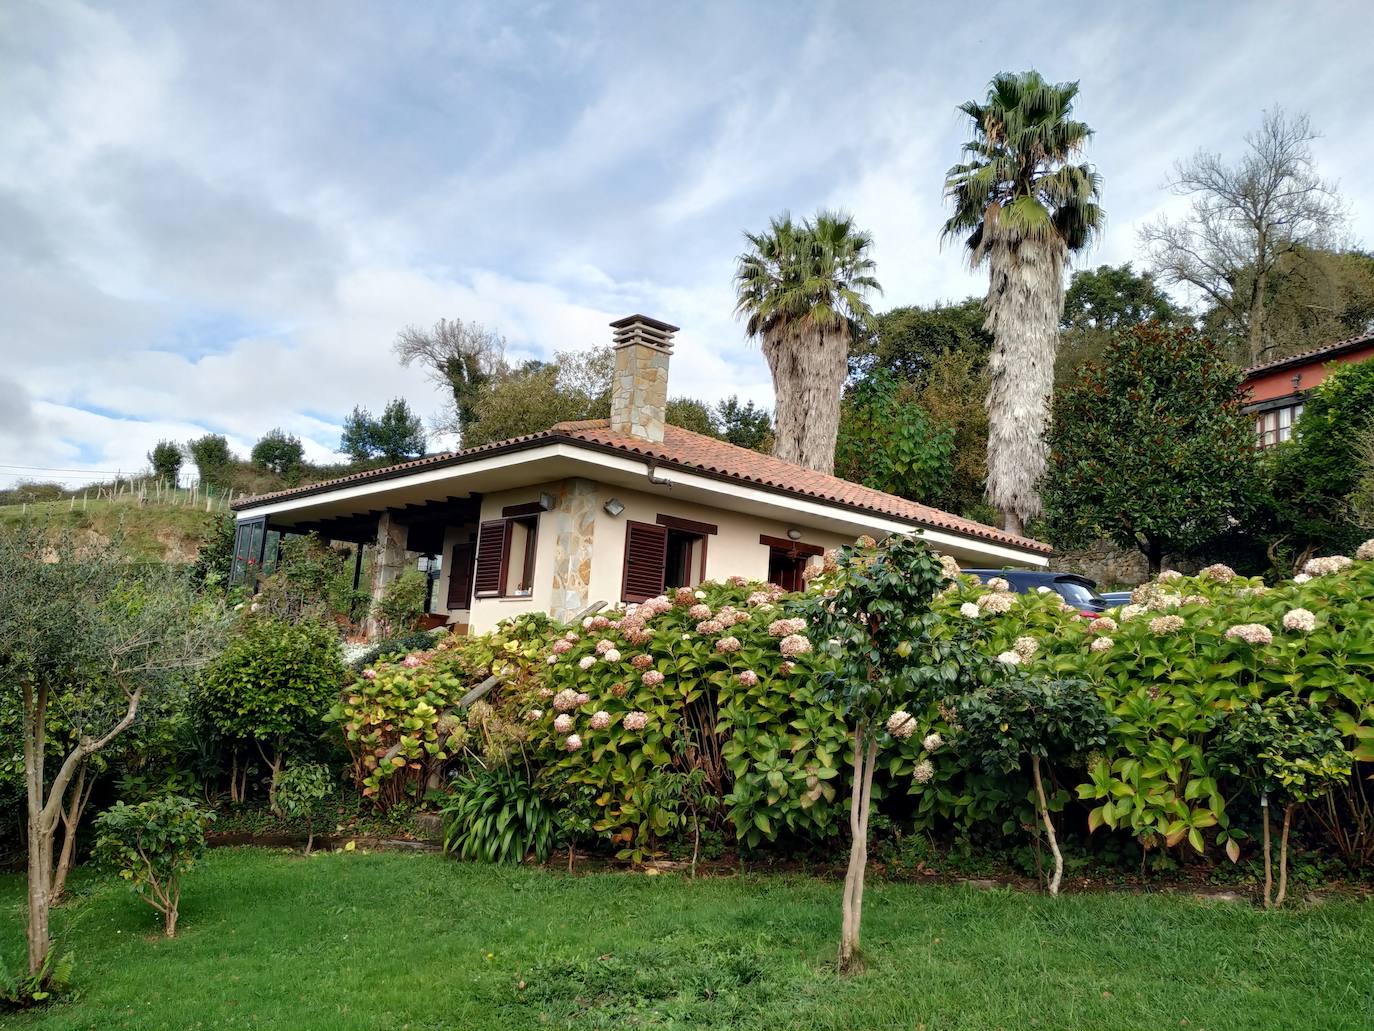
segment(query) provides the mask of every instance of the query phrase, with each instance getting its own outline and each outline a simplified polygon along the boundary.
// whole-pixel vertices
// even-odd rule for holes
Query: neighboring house
[[[1327,378],[1329,365],[1358,362],[1374,357],[1374,335],[1366,334],[1258,365],[1247,370],[1241,388],[1247,399],[1243,410],[1254,415],[1257,446],[1270,447],[1290,438],[1308,393]]]
[[[823,551],[867,534],[914,533],[966,565],[1044,567],[1050,546],[664,423],[674,327],[638,314],[612,323],[615,366],[610,419],[561,423],[543,432],[243,500],[234,505],[239,522],[234,578],[255,572],[273,552],[277,534],[315,531],[327,539],[366,545],[372,556],[372,591],[378,597],[388,581],[425,556],[441,558],[430,609],[461,629],[483,632],[505,618],[535,609],[566,620],[594,602],[641,602],[670,588],[738,575],[798,590],[806,563],[818,562]]]

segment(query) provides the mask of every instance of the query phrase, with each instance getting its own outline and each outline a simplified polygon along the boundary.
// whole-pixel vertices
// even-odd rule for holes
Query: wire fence
[[[29,509],[51,512],[64,506],[70,511],[87,510],[92,503],[126,504],[141,507],[192,508],[211,513],[228,513],[234,500],[245,494],[198,481],[182,486],[151,478],[120,478],[107,482],[62,492],[57,497],[39,497],[0,504],[0,508],[11,512],[17,508],[23,516]]]

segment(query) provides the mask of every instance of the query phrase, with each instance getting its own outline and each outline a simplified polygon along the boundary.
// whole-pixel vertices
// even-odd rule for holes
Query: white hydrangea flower
[[[943,744],[943,739],[938,732],[932,732],[924,738],[922,745],[924,750],[929,753],[937,751]]]
[[[1284,615],[1282,622],[1285,629],[1303,632],[1310,632],[1314,630],[1316,625],[1316,615],[1306,608],[1295,608]]]
[[[1299,573],[1294,576],[1293,581],[1298,584],[1304,584],[1308,582],[1312,579],[1312,575],[1305,573]]]
[[[1108,650],[1113,646],[1114,642],[1112,638],[1107,636],[1099,636],[1092,641],[1089,648],[1093,652],[1103,652]]]
[[[1374,561],[1374,537],[1362,543],[1356,550],[1355,555],[1356,559],[1362,561]]]
[[[1015,651],[1008,650],[1001,653],[997,656],[997,661],[1012,666],[1019,666],[1022,662],[1021,656]]]
[[[981,610],[978,605],[971,602],[966,602],[961,605],[959,610],[961,615],[967,618],[976,619],[981,615]]]
[[[923,784],[929,783],[933,779],[934,773],[934,765],[929,759],[920,761],[916,764],[913,770],[913,778],[916,783]]]
[[[910,713],[904,710],[897,710],[890,715],[886,722],[887,731],[895,738],[902,740],[909,738],[915,732],[917,723]]]

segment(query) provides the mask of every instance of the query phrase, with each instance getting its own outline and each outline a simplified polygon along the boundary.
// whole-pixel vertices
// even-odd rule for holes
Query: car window
[[[1072,604],[1081,605],[1100,600],[1096,592],[1080,582],[1072,580],[1057,580],[1054,585],[1057,592]]]

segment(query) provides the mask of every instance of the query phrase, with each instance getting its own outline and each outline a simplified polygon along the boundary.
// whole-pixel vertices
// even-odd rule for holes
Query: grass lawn
[[[458,864],[435,855],[336,853],[311,857],[249,849],[221,849],[186,879],[178,939],[159,938],[154,913],[110,879],[80,877],[76,900],[58,911],[54,927],[76,950],[78,995],[57,1007],[0,1019],[17,1028],[487,1029],[576,1028],[944,1029],[1101,1028],[1107,1029],[1374,1028],[1374,903],[1343,901],[1271,915],[1242,904],[1164,896],[1090,895],[1060,898],[951,887],[874,883],[865,895],[867,972],[844,980],[831,969],[839,918],[839,885],[802,877],[688,878],[618,873],[578,875]],[[13,964],[22,945],[23,879],[7,874],[0,881],[0,949]]]

